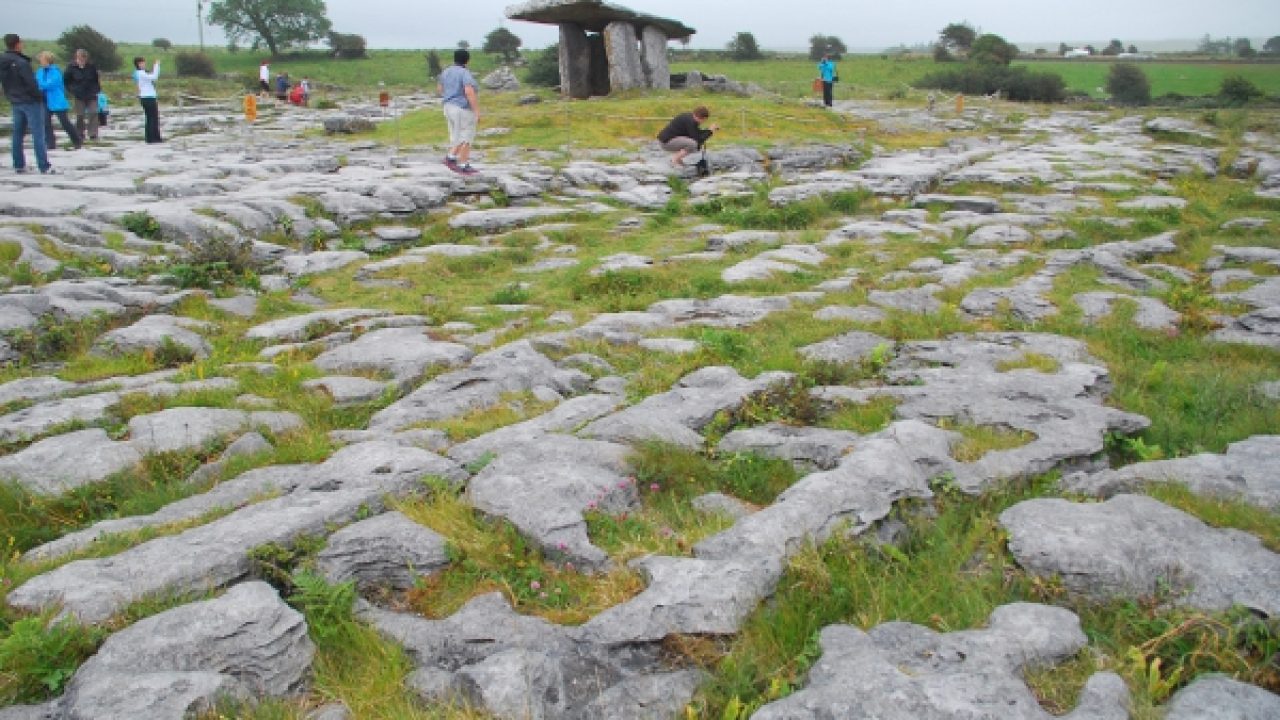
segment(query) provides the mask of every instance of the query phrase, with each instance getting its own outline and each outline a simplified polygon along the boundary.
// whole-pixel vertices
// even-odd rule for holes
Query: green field
[[[310,77],[319,97],[376,91],[380,82],[402,93],[434,89],[427,75],[426,50],[370,50],[368,59],[335,61],[320,51],[284,55],[272,60],[272,72],[288,72],[292,78]],[[837,99],[885,99],[924,94],[911,88],[911,84],[929,72],[950,67],[923,55],[849,55],[838,64],[841,80],[836,89]],[[1280,63],[1182,62],[1148,61],[1140,64],[1151,80],[1153,97],[1173,93],[1189,96],[1214,95],[1225,77],[1242,74],[1270,96],[1280,96]],[[671,66],[674,73],[696,69],[706,74],[725,75],[734,80],[756,83],[787,98],[812,97],[811,83],[816,74],[815,64],[801,57],[786,57],[744,62],[724,60],[694,61],[677,52]],[[225,95],[256,86],[257,66],[267,53],[211,47],[205,49],[224,78],[217,83],[166,76],[161,82],[161,91]],[[1101,97],[1111,63],[1103,60],[1056,60],[1023,60],[1014,64],[1062,75],[1069,90]],[[188,47],[162,52],[148,45],[122,43],[118,47],[126,62],[135,55],[166,60],[172,73],[174,54],[195,49]],[[497,67],[494,57],[475,50],[471,67],[479,77]],[[29,41],[28,49],[32,55],[44,49],[60,52],[52,41]],[[437,50],[443,64],[450,63],[452,49]],[[129,83],[122,73],[116,85],[126,94]]]
[[[1175,93],[1188,96],[1216,95],[1224,77],[1239,75],[1248,79],[1270,96],[1280,95],[1280,64],[1241,63],[1141,62],[1141,67],[1151,82],[1152,97]],[[1069,89],[1085,92],[1096,97],[1106,96],[1098,90],[1104,87],[1112,63],[1101,61],[1067,61],[1033,61],[1016,63],[1035,71],[1057,73],[1063,77]]]

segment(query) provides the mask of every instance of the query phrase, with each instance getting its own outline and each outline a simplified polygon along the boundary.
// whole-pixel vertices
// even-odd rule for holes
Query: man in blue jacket
[[[835,64],[831,58],[831,54],[824,54],[823,58],[818,65],[818,69],[822,83],[823,89],[823,102],[826,107],[832,107],[833,103],[833,92],[834,84],[837,80],[837,73]]]
[[[12,107],[12,126],[11,147],[13,167],[18,174],[27,172],[22,136],[29,130],[32,136],[37,165],[41,173],[54,173],[47,157],[45,134],[45,103],[43,94],[37,85],[29,57],[23,54],[23,41],[18,35],[10,33],[4,36],[6,52],[0,56],[0,83]]]

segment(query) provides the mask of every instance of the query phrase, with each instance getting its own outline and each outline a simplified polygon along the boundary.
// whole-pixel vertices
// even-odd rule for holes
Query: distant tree
[[[1130,44],[1127,49],[1128,54],[1139,54],[1139,49],[1134,44]]]
[[[152,46],[166,52],[172,48],[172,44],[171,41],[165,38],[157,38],[152,40]]]
[[[1047,55],[1047,50],[1042,47],[1038,47],[1034,49],[1034,54],[1038,56]]]
[[[1264,43],[1263,48],[1263,53],[1270,55],[1280,55],[1280,36],[1273,36]]]
[[[1143,70],[1134,63],[1124,62],[1118,62],[1111,66],[1106,85],[1106,90],[1114,100],[1123,104],[1138,105],[1147,105],[1150,101],[1150,83]]]
[[[466,50],[470,48],[470,43],[465,40],[460,40],[457,44],[457,48]]]
[[[728,43],[727,49],[731,58],[737,61],[746,61],[763,59],[763,55],[753,34],[749,32],[738,32],[732,41]]]
[[[821,60],[824,54],[830,54],[833,60],[840,60],[847,51],[847,47],[839,37],[816,34],[810,38],[809,59],[814,62]]]
[[[304,44],[327,37],[331,29],[331,21],[327,18],[324,0],[212,0],[208,17],[210,23],[222,27],[230,42],[245,40],[256,46],[260,43],[265,43],[272,55],[278,55],[282,49],[295,44]]]
[[[935,62],[940,63],[954,62],[956,58],[946,46],[943,43],[939,42],[934,44],[933,49],[933,58]]]
[[[71,58],[77,49],[84,49],[89,53],[92,61],[100,71],[111,72],[120,69],[123,64],[115,43],[88,25],[78,25],[65,30],[58,39],[57,43],[64,52],[64,57]]]
[[[975,39],[970,49],[969,57],[971,61],[983,64],[1009,65],[1019,54],[1018,48],[997,35],[991,34],[985,34]]]
[[[1101,54],[1105,56],[1114,56],[1124,52],[1125,49],[1123,43],[1117,39],[1112,39],[1107,47],[1103,49]]]
[[[558,87],[561,83],[559,63],[559,43],[552,45],[545,49],[532,54],[526,69],[525,78],[530,85],[548,87]]]
[[[1098,54],[1098,52],[1093,45],[1087,45],[1083,47],[1092,55]]]
[[[178,77],[195,77],[212,78],[216,77],[216,70],[212,59],[203,52],[178,52],[175,57],[175,66]]]
[[[1216,40],[1207,34],[1203,36],[1198,47],[1198,52],[1211,55],[1228,55],[1232,54],[1235,47],[1235,42],[1230,37],[1226,37]]]
[[[1224,78],[1221,84],[1219,94],[1227,103],[1234,105],[1244,105],[1256,98],[1264,96],[1264,92],[1248,79],[1240,75],[1234,75]]]
[[[441,63],[440,57],[437,51],[431,50],[426,55],[428,70],[428,77],[433,79],[439,77],[443,69]]]
[[[330,32],[327,39],[334,57],[340,59],[358,59],[367,57],[367,45],[366,40],[362,35],[334,32]]]
[[[504,27],[498,27],[486,36],[482,50],[486,53],[501,55],[504,62],[510,63],[517,59],[522,42],[520,38]]]
[[[1072,48],[1065,43],[1060,43],[1058,50],[1058,54],[1061,56],[1065,56]]]
[[[977,37],[976,30],[967,23],[952,23],[941,30],[939,42],[951,53],[959,55],[967,55]]]
[[[1257,52],[1252,46],[1250,39],[1241,37],[1237,39],[1234,44],[1234,52],[1238,57],[1247,58],[1256,56]]]

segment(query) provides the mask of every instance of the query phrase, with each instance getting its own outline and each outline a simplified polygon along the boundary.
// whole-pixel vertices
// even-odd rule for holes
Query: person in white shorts
[[[454,51],[454,64],[441,73],[437,88],[442,97],[443,107],[449,130],[449,148],[444,163],[450,169],[469,176],[478,172],[469,162],[472,143],[475,138],[479,116],[476,80],[467,68],[471,55],[465,48]]]

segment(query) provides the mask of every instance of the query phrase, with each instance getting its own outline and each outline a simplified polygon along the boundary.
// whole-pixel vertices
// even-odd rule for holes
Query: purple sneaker
[[[472,175],[479,174],[480,171],[468,163],[468,164],[460,166],[459,171],[460,172],[465,175]]]

